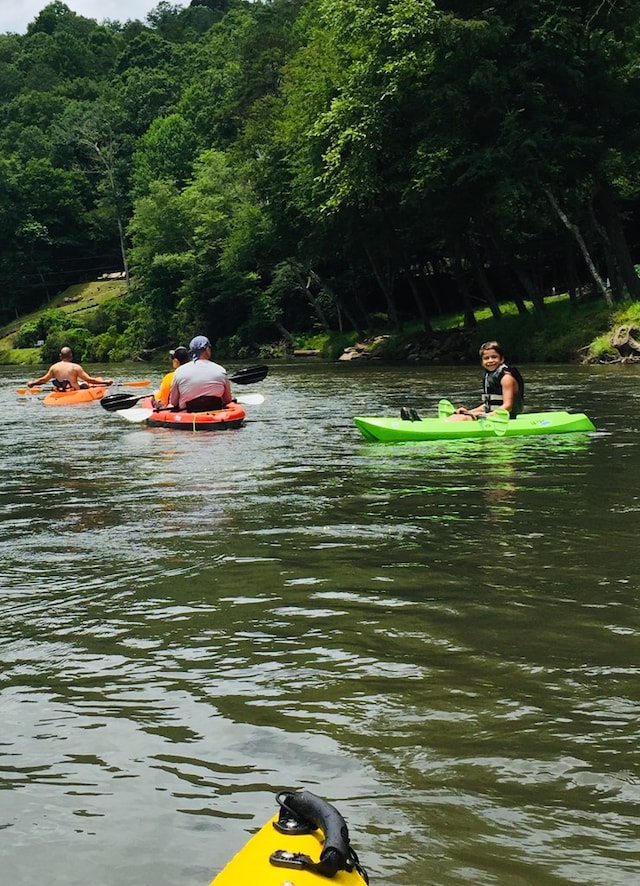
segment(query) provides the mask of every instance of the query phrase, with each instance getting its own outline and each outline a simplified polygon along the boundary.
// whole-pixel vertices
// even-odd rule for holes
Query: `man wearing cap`
[[[180,366],[188,363],[190,358],[188,349],[182,345],[168,352],[172,363],[172,370],[164,375],[159,388],[154,394],[154,405],[157,407],[166,407],[169,403],[170,392],[175,370]]]
[[[170,405],[190,412],[207,411],[223,408],[232,400],[230,385],[225,369],[211,360],[211,344],[206,336],[197,336],[190,342],[189,351],[191,361],[180,366],[175,370],[169,398]]]

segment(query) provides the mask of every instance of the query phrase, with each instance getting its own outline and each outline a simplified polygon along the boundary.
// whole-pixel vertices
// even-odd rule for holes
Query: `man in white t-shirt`
[[[189,349],[191,360],[175,370],[169,398],[170,405],[192,412],[207,411],[223,408],[232,400],[230,385],[225,369],[211,360],[211,344],[206,336],[197,336],[190,342]]]

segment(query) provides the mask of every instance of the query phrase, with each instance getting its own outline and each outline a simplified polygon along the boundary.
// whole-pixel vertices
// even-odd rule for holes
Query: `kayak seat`
[[[186,403],[186,411],[193,413],[218,410],[224,408],[224,404],[220,396],[202,395],[191,400]]]

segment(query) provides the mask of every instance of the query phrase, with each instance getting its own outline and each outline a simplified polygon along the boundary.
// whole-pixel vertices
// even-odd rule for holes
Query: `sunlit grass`
[[[0,363],[30,363],[39,361],[39,349],[13,349],[13,341],[16,333],[25,322],[36,319],[45,311],[55,308],[71,315],[78,316],[84,322],[91,313],[105,303],[115,298],[122,297],[127,291],[125,280],[105,280],[73,285],[59,294],[49,302],[40,308],[13,321],[0,328]]]
[[[496,321],[488,307],[483,306],[475,308],[476,327],[465,331],[469,341],[467,359],[475,359],[479,345],[484,341],[498,339],[510,359],[521,362],[569,362],[581,359],[604,360],[614,359],[618,354],[612,344],[612,331],[620,325],[640,325],[640,302],[628,303],[611,310],[602,297],[572,303],[566,293],[545,298],[543,311],[534,311],[532,302],[525,302],[528,314],[520,315],[514,302],[500,303],[502,318]],[[85,320],[104,303],[125,293],[126,285],[123,279],[80,284],[67,289],[41,309],[20,318],[0,329],[0,364],[29,364],[39,361],[39,350],[34,348],[14,349],[13,343],[16,333],[22,324],[37,317],[45,310],[56,308]],[[381,335],[391,336],[381,355],[387,360],[404,360],[410,345],[428,337],[419,321],[404,324],[401,332],[392,329],[385,315],[374,315],[365,336],[369,339]],[[333,360],[358,341],[358,334],[349,330],[342,333],[316,332],[309,335],[300,334],[295,341],[295,348],[318,351],[322,358]],[[440,333],[464,329],[464,313],[459,311],[430,318],[433,329]]]
[[[531,302],[524,302],[529,312],[522,316],[513,302],[500,303],[501,319],[496,320],[488,307],[480,307],[475,310],[476,327],[466,331],[469,342],[467,359],[475,359],[481,342],[495,339],[499,341],[509,358],[522,363],[573,362],[580,360],[609,360],[619,356],[612,344],[612,331],[620,325],[640,325],[640,302],[621,305],[612,310],[601,297],[571,302],[568,293],[545,297],[544,309],[535,311]],[[380,352],[382,358],[399,361],[406,358],[407,349],[413,344],[429,337],[418,320],[404,324],[401,333],[393,330],[384,315],[375,315],[365,337],[370,340],[378,335],[390,335],[389,341]],[[318,333],[311,336],[301,335],[296,342],[296,347],[318,350],[324,358],[336,359],[344,349],[357,341],[356,333]],[[464,313],[459,311],[430,318],[433,329],[439,333],[464,329]]]

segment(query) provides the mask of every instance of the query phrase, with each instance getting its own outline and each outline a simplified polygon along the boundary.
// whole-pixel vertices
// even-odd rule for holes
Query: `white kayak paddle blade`
[[[130,408],[128,409],[116,411],[116,414],[133,423],[141,423],[153,415],[153,410],[144,408]]]

